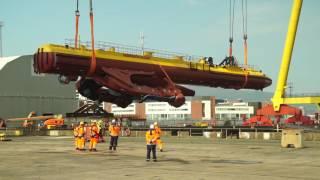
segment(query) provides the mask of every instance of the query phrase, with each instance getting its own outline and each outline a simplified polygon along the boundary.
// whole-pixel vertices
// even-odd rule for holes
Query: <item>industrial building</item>
[[[63,85],[58,82],[56,75],[40,74],[35,74],[33,70],[33,55],[26,55],[24,56],[17,56],[0,58],[0,100],[1,104],[0,113],[0,117],[4,118],[21,117],[25,117],[32,111],[36,112],[38,115],[44,113],[64,114],[67,112],[73,112],[78,106],[78,101],[76,97],[75,89],[73,84]]]
[[[226,101],[217,99],[212,96],[204,96],[202,97],[188,97],[185,104],[178,108],[171,106],[165,102],[158,102],[134,103],[130,104],[127,108],[121,108],[114,104],[109,103],[105,103],[104,106],[107,111],[114,113],[115,116],[122,118],[128,118],[134,120],[140,120],[150,122],[157,121],[161,122],[166,125],[177,125],[186,123],[191,122],[201,121],[205,121],[215,125],[241,125],[244,119],[245,118],[249,118],[254,115],[257,109],[261,108],[261,103],[247,102],[242,102],[241,100],[233,101]]]
[[[251,116],[255,115],[256,110],[261,107],[261,103],[257,103],[239,102],[221,102],[216,104],[215,110],[216,124],[219,125],[241,125],[244,120],[251,117]]]
[[[176,108],[170,105],[166,102],[147,102],[139,104],[140,103],[134,103],[130,104],[127,108],[122,108],[110,103],[105,103],[104,107],[107,111],[112,113],[116,116],[124,118],[129,118],[135,120],[144,120],[148,122],[159,121],[163,124],[170,125],[179,125],[179,123],[189,122],[197,120],[209,121],[214,121],[215,117],[215,105],[216,101],[215,97],[207,97],[188,97],[185,104],[180,107]]]

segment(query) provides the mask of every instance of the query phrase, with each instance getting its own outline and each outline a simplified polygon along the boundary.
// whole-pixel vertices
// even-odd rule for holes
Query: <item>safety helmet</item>
[[[112,121],[112,124],[115,124],[116,122],[116,120],[114,118]]]
[[[154,122],[154,126],[157,126],[159,124],[156,122]]]
[[[82,121],[81,120],[80,125],[84,125],[84,122]]]
[[[96,124],[98,122],[96,120],[92,120],[91,122],[92,124]]]
[[[150,124],[150,129],[154,129],[154,125],[152,124]]]

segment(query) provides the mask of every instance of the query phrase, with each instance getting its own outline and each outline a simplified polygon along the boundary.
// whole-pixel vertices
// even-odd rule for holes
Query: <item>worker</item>
[[[160,152],[163,152],[163,142],[160,138],[162,132],[160,127],[159,126],[157,122],[154,122],[154,127],[156,135],[157,135],[157,139],[156,144],[158,145]]]
[[[90,142],[91,136],[91,125],[86,122],[84,122],[84,130],[85,134],[84,132],[84,138],[85,142]]]
[[[78,127],[78,133],[77,138],[78,136],[77,140],[78,148],[80,151],[84,151],[85,149],[85,132],[84,123],[85,122],[81,121],[79,126]]]
[[[7,127],[6,124],[5,120],[0,117],[0,128],[6,128]]]
[[[213,65],[213,58],[212,57],[208,57],[207,61],[210,66]]]
[[[74,129],[73,134],[74,132],[75,145],[75,149],[78,150],[79,150],[78,141],[78,136],[79,126],[76,126]]]
[[[150,154],[152,150],[153,161],[155,162],[157,161],[156,154],[156,147],[157,135],[154,129],[154,124],[151,124],[149,129],[146,133],[146,138],[147,150],[147,154],[146,161],[150,161]]]
[[[113,119],[111,123],[111,125],[109,125],[110,142],[109,150],[113,150],[112,149],[115,151],[117,146],[119,134],[120,134],[120,129],[121,129],[119,125],[118,126],[115,119]]]
[[[97,151],[96,148],[97,142],[98,144],[99,136],[99,131],[97,126],[97,122],[94,120],[93,119],[91,126],[90,133],[90,135],[91,139],[90,137],[89,151]]]
[[[99,120],[97,123],[98,130],[99,134],[98,142],[105,142],[104,138],[103,138],[105,130],[105,126],[102,120]]]

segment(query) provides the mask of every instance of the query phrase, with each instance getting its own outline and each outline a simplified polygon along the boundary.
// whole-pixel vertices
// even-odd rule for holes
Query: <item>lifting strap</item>
[[[90,21],[91,37],[92,54],[90,65],[89,71],[88,71],[87,75],[90,76],[96,71],[96,58],[94,44],[95,44],[94,39],[94,19],[93,15],[92,0],[90,0]]]
[[[232,49],[233,37],[234,17],[235,1],[236,0],[230,0],[229,3],[230,1],[229,12],[229,57],[233,56],[232,55]]]
[[[80,15],[79,8],[79,0],[76,1],[77,7],[76,5],[77,8],[75,12],[76,20],[76,24],[75,39],[75,48],[78,48],[78,34],[79,20]]]
[[[242,88],[245,88],[247,84],[248,80],[248,75],[250,74],[246,71],[244,71],[245,75],[243,76],[245,76],[245,80],[242,86]]]
[[[242,0],[242,13],[243,27],[243,31],[244,47],[244,67],[245,79],[244,83],[242,87],[243,88],[247,85],[248,79],[248,74],[249,74],[246,70],[248,67],[248,55],[247,38],[248,38],[247,33],[247,0]]]
[[[244,62],[245,68],[247,68],[248,62],[248,52],[247,41],[248,37],[247,32],[247,0],[242,0],[242,10],[243,26],[243,31],[244,47]]]
[[[173,87],[175,87],[175,84],[165,70],[160,64],[159,66],[161,70],[164,74],[169,82],[169,84]]]

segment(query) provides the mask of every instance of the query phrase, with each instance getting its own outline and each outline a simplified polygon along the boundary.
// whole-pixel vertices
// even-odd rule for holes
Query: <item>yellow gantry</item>
[[[317,104],[320,109],[320,97],[285,97],[285,91],[287,80],[290,64],[294,45],[297,29],[301,10],[302,6],[303,0],[294,0],[292,8],[290,20],[287,35],[283,54],[282,59],[281,67],[279,72],[277,86],[274,95],[272,99],[273,106],[275,111],[279,111],[282,104]]]

